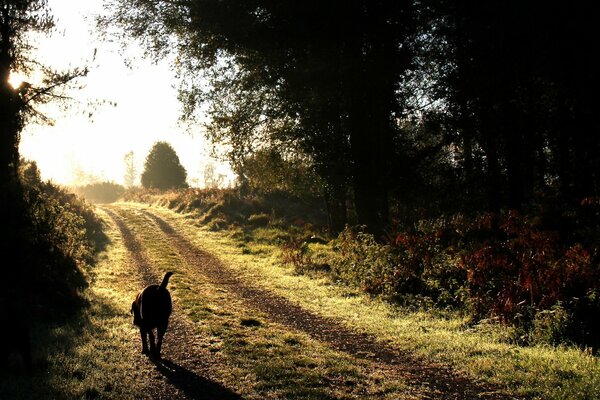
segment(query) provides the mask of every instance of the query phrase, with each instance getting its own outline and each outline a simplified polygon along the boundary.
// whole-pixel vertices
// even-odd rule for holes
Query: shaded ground
[[[426,363],[380,342],[373,336],[352,331],[332,320],[308,311],[282,297],[265,290],[257,288],[239,278],[216,257],[198,248],[177,232],[165,220],[150,212],[142,211],[148,220],[155,224],[169,237],[171,245],[179,252],[187,263],[214,284],[236,294],[250,308],[263,312],[276,322],[305,333],[337,350],[374,363],[391,367],[405,377],[409,385],[414,386],[423,398],[438,399],[506,399],[510,397],[498,394],[496,388],[484,387],[442,365]],[[194,345],[194,329],[181,314],[173,315],[169,329],[170,360],[154,361],[163,378],[151,385],[154,398],[234,399],[241,397],[211,379],[210,362],[217,362],[209,352]],[[161,277],[156,276],[144,254],[142,246],[123,220],[114,212],[106,210],[120,229],[124,242],[143,278],[145,284],[157,283]]]

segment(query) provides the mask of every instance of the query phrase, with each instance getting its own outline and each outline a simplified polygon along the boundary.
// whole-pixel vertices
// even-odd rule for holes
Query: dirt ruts
[[[284,298],[266,290],[257,288],[239,278],[215,256],[195,246],[164,220],[151,212],[144,210],[143,214],[160,228],[170,239],[173,246],[179,251],[186,262],[195,268],[214,284],[222,286],[238,296],[250,307],[265,313],[274,321],[303,332],[318,340],[326,343],[333,348],[358,357],[392,366],[405,376],[408,383],[427,393],[425,398],[438,399],[510,399],[514,398],[498,393],[497,388],[483,386],[443,365],[429,363],[380,342],[372,335],[353,331],[332,320],[306,310]],[[136,243],[125,243],[132,253],[137,252]]]
[[[175,312],[171,317],[165,340],[168,344],[168,358],[156,359],[148,359],[154,363],[156,370],[153,376],[147,381],[147,392],[139,393],[139,399],[187,399],[210,400],[220,399],[227,400],[242,399],[239,395],[212,379],[209,366],[213,363],[218,362],[213,354],[196,345],[194,328],[185,318],[182,313]],[[134,265],[141,278],[142,287],[151,284],[159,283],[162,276],[156,275],[146,256],[142,245],[118,214],[107,208],[103,208],[117,226]]]

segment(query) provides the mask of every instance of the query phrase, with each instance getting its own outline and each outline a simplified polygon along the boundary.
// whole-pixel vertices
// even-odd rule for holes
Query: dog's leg
[[[147,330],[148,334],[150,343],[150,354],[154,356],[155,354],[156,356],[156,348],[155,337],[153,331],[153,329],[149,329]]]
[[[146,335],[147,337],[147,333],[146,329],[141,326],[140,327],[140,332],[142,343],[142,354],[149,354],[147,341]]]
[[[163,338],[168,326],[168,322],[167,321],[164,325],[162,324],[157,327],[157,334],[158,338],[157,343],[157,350],[156,354],[159,358],[160,356]]]

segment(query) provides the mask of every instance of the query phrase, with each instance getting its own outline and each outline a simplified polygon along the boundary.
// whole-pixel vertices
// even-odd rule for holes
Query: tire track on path
[[[157,215],[142,209],[143,214],[169,237],[173,246],[179,251],[184,260],[214,284],[222,286],[246,302],[249,306],[266,314],[274,321],[303,332],[335,349],[359,358],[392,366],[405,376],[409,384],[428,394],[423,398],[432,399],[515,399],[509,396],[498,393],[498,388],[481,385],[458,373],[446,365],[429,363],[378,341],[373,335],[353,331],[332,320],[306,310],[284,298],[266,290],[254,287],[239,278],[215,256],[197,247],[186,238],[173,229],[171,225]]]
[[[170,319],[163,346],[163,357],[167,355],[168,358],[157,359],[147,358],[155,365],[156,369],[164,379],[154,379],[148,383],[151,393],[140,394],[140,398],[162,399],[235,400],[243,399],[242,397],[211,379],[210,365],[216,362],[214,355],[196,345],[193,326],[186,320],[183,314],[175,312]],[[144,286],[160,282],[161,278],[151,266],[150,262],[145,254],[143,246],[119,215],[111,209],[101,208],[116,224],[133,263],[141,276]]]

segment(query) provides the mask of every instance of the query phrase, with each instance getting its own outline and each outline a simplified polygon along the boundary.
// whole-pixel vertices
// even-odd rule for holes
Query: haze
[[[102,0],[75,2],[67,0],[48,0],[56,21],[56,32],[50,37],[41,36],[37,40],[36,58],[41,62],[57,69],[89,65],[90,73],[81,81],[86,87],[68,93],[74,100],[67,110],[55,104],[42,108],[43,113],[56,121],[54,126],[28,125],[22,135],[20,149],[22,157],[38,162],[43,178],[60,184],[75,185],[107,180],[123,184],[125,172],[124,155],[133,150],[139,173],[143,168],[143,162],[153,144],[158,140],[168,142],[173,146],[188,174],[188,183],[193,186],[203,186],[203,171],[207,164],[217,165],[217,174],[227,175],[226,182],[232,180],[232,174],[226,166],[210,158],[210,151],[199,127],[186,127],[179,124],[179,104],[177,100],[176,82],[167,62],[154,63],[142,57],[142,50],[134,43],[121,52],[119,45],[101,40],[94,30],[94,14],[102,12]],[[15,85],[21,78],[35,83],[35,77],[14,76]]]

